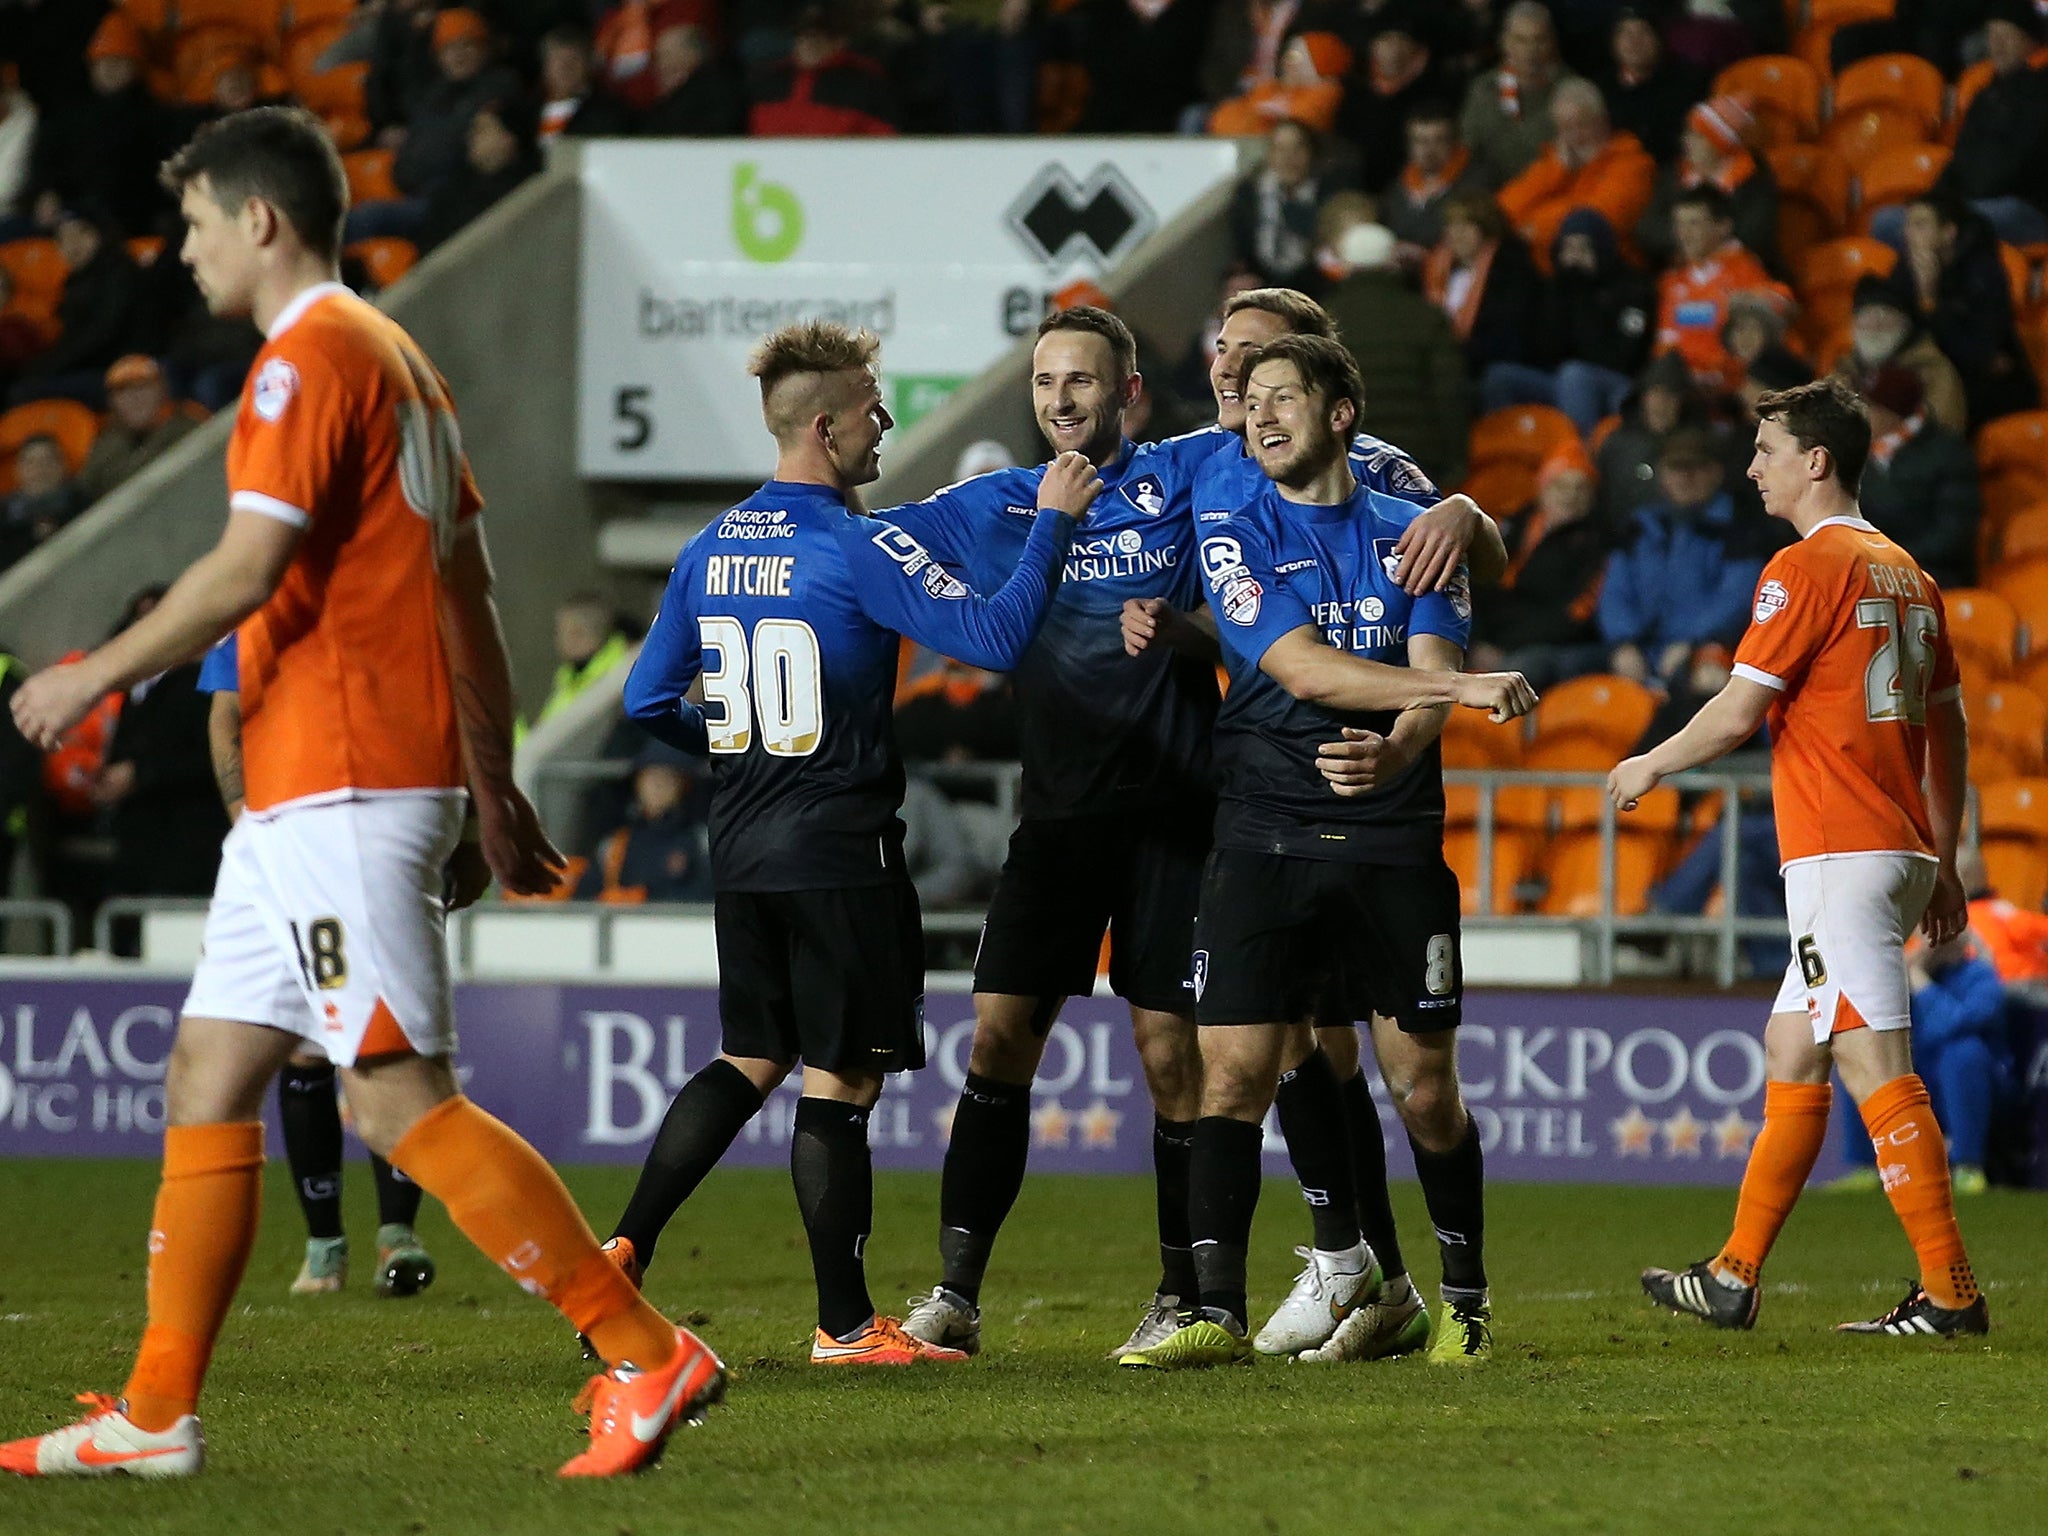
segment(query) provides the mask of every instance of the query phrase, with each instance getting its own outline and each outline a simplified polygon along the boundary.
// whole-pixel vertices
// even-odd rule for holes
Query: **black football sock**
[[[410,1228],[415,1224],[423,1193],[420,1187],[381,1157],[372,1153],[370,1158],[376,1189],[380,1226],[402,1226]]]
[[[1339,1086],[1350,1143],[1360,1229],[1388,1279],[1406,1273],[1395,1223],[1388,1184],[1386,1153],[1382,1125],[1363,1070]]]
[[[335,1084],[335,1066],[325,1062],[310,1066],[288,1063],[279,1078],[279,1100],[284,1146],[295,1189],[311,1239],[336,1239],[343,1236],[341,1201],[343,1136]]]
[[[628,1239],[643,1270],[651,1263],[659,1236],[682,1203],[694,1192],[764,1102],[762,1095],[740,1069],[721,1057],[691,1077],[676,1095],[658,1131],[633,1192],[611,1235]]]
[[[864,1328],[876,1315],[865,1280],[863,1249],[872,1226],[873,1186],[867,1109],[841,1101],[803,1097],[796,1108],[791,1153],[791,1170],[797,1201],[809,1243],[817,1291],[819,1327],[836,1339],[847,1340]]]
[[[966,1077],[953,1120],[942,1171],[940,1251],[943,1287],[975,1305],[997,1235],[1020,1193],[1028,1157],[1030,1128],[1030,1088],[970,1073]]]
[[[1171,1121],[1155,1115],[1153,1150],[1155,1169],[1157,1218],[1162,1271],[1158,1293],[1178,1297],[1185,1307],[1193,1302],[1200,1286],[1194,1265],[1189,1225],[1189,1184],[1195,1121]]]
[[[1445,1153],[1432,1153],[1410,1139],[1422,1190],[1440,1245],[1445,1299],[1481,1299],[1488,1288],[1483,1255],[1484,1200],[1483,1157],[1477,1127],[1468,1115],[1467,1130],[1457,1146]]]
[[[1260,1189],[1262,1126],[1221,1116],[1204,1116],[1196,1122],[1191,1159],[1190,1223],[1202,1310],[1227,1315],[1242,1329],[1248,1326],[1246,1269],[1249,1238]]]
[[[1345,1252],[1360,1242],[1357,1202],[1343,1100],[1328,1056],[1318,1047],[1295,1068],[1281,1075],[1275,1098],[1278,1120],[1304,1199],[1311,1209],[1315,1248],[1325,1252]]]

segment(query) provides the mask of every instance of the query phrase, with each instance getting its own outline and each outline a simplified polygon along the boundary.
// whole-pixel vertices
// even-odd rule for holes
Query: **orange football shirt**
[[[458,524],[481,511],[445,383],[403,328],[337,283],[302,292],[276,319],[245,386],[226,460],[231,509],[275,517],[305,530],[278,589],[237,631],[247,807],[257,813],[296,802],[345,799],[364,792],[458,789],[465,781],[449,668],[439,623],[440,574]]]
[[[1734,672],[1777,691],[1770,713],[1773,795],[1782,864],[1851,853],[1890,851],[1933,856],[1934,848],[1924,789],[1927,704],[1957,698],[1961,680],[1938,588],[1906,552],[1860,518],[1827,519],[1769,562],[1760,580],[1751,623],[1737,649]]]

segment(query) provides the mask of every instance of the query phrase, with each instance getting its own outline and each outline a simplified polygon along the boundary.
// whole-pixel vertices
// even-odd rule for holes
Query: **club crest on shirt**
[[[299,376],[294,366],[283,358],[271,358],[259,371],[252,389],[252,404],[259,417],[265,421],[276,422],[282,415],[299,388]]]
[[[1138,510],[1150,517],[1157,517],[1165,511],[1166,500],[1162,483],[1157,476],[1147,475],[1138,477],[1122,487],[1123,494]]]
[[[1389,580],[1398,583],[1403,556],[1397,550],[1397,539],[1374,539],[1373,544],[1374,554]]]
[[[1247,573],[1230,579],[1223,585],[1222,594],[1223,614],[1229,621],[1242,626],[1250,626],[1258,618],[1264,587],[1253,577]]]
[[[938,564],[929,564],[924,569],[922,581],[926,590],[932,598],[945,600],[957,600],[967,597],[969,589]]]
[[[1761,584],[1756,598],[1753,617],[1757,624],[1767,623],[1788,605],[1788,591],[1782,583],[1774,579]]]
[[[1191,984],[1197,1000],[1201,999],[1206,988],[1209,966],[1209,952],[1205,949],[1194,951]]]

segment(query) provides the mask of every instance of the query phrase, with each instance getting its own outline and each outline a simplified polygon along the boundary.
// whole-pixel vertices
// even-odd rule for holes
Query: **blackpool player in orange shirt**
[[[234,628],[239,652],[246,804],[225,844],[198,965],[170,1061],[163,1173],[149,1237],[148,1323],[123,1396],[88,1395],[84,1420],[0,1447],[0,1469],[26,1475],[190,1476],[205,1460],[196,1399],[253,1243],[260,1200],[263,1093],[294,1050],[309,1042],[338,1065],[364,1141],[445,1205],[455,1225],[526,1290],[555,1304],[612,1364],[590,1385],[590,1443],[562,1475],[603,1477],[650,1465],[676,1426],[721,1393],[723,1368],[698,1338],[661,1317],[606,1257],[559,1179],[525,1141],[458,1091],[441,875],[460,833],[465,783],[474,799],[485,861],[509,892],[546,891],[562,862],[511,777],[511,685],[473,486],[446,386],[405,331],[334,281],[347,181],[319,120],[297,109],[257,108],[208,125],[163,171],[189,225],[181,254],[215,315],[249,315],[267,336],[245,389],[228,454],[229,516],[218,545],[183,574],[152,613],[91,655],[31,677],[11,704],[22,733],[46,746],[99,699],[196,655]]]
[[[1919,1258],[1920,1281],[1883,1317],[1839,1325],[1854,1333],[1949,1336],[1986,1333],[1989,1319],[1955,1220],[1945,1147],[1924,1084],[1912,1069],[1905,940],[1917,926],[1933,944],[1956,938],[1968,920],[1956,862],[1967,781],[1967,742],[1959,678],[1939,590],[1906,553],[1861,517],[1854,497],[1871,438],[1861,402],[1839,383],[1826,381],[1763,396],[1751,471],[1769,513],[1792,524],[1801,539],[1767,564],[1728,685],[1675,737],[1614,769],[1608,787],[1618,809],[1629,810],[1665,776],[1707,763],[1740,745],[1769,717],[1773,792],[1792,938],[1792,958],[1767,1028],[1765,1119],[1744,1175],[1732,1234],[1717,1256],[1678,1272],[1650,1268],[1641,1281],[1654,1301],[1722,1327],[1752,1327],[1758,1311],[1760,1267],[1813,1168],[1826,1134],[1830,1067],[1838,1069],[1876,1147],[1885,1190]]]

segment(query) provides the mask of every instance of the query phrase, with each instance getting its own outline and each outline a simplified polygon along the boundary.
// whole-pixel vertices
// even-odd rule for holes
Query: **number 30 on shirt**
[[[1904,606],[1902,627],[1900,606],[1889,598],[1869,598],[1856,603],[1857,627],[1884,631],[1865,673],[1866,711],[1869,722],[1902,722],[1924,726],[1940,618],[1932,607],[1919,604]]]
[[[749,750],[758,727],[764,751],[775,757],[807,757],[819,748],[823,731],[821,651],[814,630],[801,619],[763,618],[756,623],[750,640],[741,621],[729,616],[699,617],[700,645],[707,654],[716,652],[717,666],[706,666],[702,680],[707,705],[718,705],[720,718],[707,718],[709,749],[713,754],[740,754]]]

